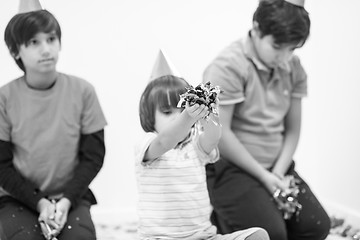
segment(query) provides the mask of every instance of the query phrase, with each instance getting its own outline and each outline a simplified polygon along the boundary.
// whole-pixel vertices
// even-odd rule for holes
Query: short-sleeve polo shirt
[[[235,105],[231,126],[232,130],[240,141],[258,162],[267,168],[271,167],[277,159],[281,150],[283,142],[284,123],[284,119],[289,110],[291,102],[291,98],[301,98],[307,95],[307,76],[297,56],[293,55],[289,61],[271,70],[266,67],[258,60],[251,37],[247,36],[246,38],[235,41],[220,53],[205,70],[203,78],[203,82],[210,81],[213,85],[217,85],[224,91],[219,95],[220,105]]]

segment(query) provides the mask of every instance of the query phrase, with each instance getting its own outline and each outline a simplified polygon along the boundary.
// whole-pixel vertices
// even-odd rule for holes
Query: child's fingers
[[[205,117],[207,113],[209,108],[206,105],[202,104],[200,105],[197,103],[191,106],[187,103],[186,108],[189,114],[192,118],[195,118],[200,119]]]
[[[189,102],[186,103],[186,107],[190,112],[194,112],[197,108],[199,108],[200,105],[196,103],[192,105],[191,106]]]
[[[208,111],[209,110],[207,106],[203,105],[202,105],[196,110],[195,115],[195,117],[199,118],[197,119],[201,119],[203,118],[207,115]]]
[[[188,104],[187,102],[186,107],[187,111],[191,114],[195,113],[198,109],[200,106],[199,104],[195,104],[190,106],[189,102]]]
[[[209,109],[206,105],[201,105],[204,107],[200,110],[202,111],[198,114],[201,115],[203,117],[205,117]]]
[[[205,108],[208,108],[203,104],[200,105],[198,104],[193,105],[196,107],[191,110],[193,110],[192,113],[194,113],[195,116],[200,115],[203,111],[204,113]]]

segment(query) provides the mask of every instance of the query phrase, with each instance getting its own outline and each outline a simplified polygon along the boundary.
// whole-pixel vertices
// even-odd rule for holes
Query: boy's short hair
[[[17,65],[25,72],[25,68],[21,60],[16,58],[19,52],[20,45],[24,44],[27,45],[29,40],[34,37],[37,33],[41,32],[48,33],[54,31],[61,44],[61,29],[59,24],[56,18],[49,11],[45,10],[38,10],[24,13],[20,13],[14,16],[9,22],[5,29],[4,38],[7,46]]]
[[[300,46],[304,44],[308,37],[310,33],[310,20],[308,12],[304,8],[290,3],[283,0],[260,0],[259,5],[255,12],[253,16],[253,21],[257,22],[262,37],[268,35],[272,35],[276,44],[282,45],[283,44],[296,44]]]
[[[176,108],[178,103],[180,99],[180,95],[186,92],[186,88],[191,86],[182,78],[171,75],[166,75],[153,80],[149,82],[141,96],[139,107],[139,112],[141,125],[145,132],[155,132],[155,113],[156,109],[163,109]]]

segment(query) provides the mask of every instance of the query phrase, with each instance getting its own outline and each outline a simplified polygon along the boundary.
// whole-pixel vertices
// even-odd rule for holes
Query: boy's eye
[[[57,40],[57,37],[56,36],[52,36],[48,38],[49,43],[50,42],[53,42]]]
[[[168,109],[164,109],[166,110],[162,110],[162,113],[166,115],[168,115],[172,114],[172,110]]]
[[[38,41],[35,39],[31,39],[28,43],[28,45],[34,45],[38,44]]]
[[[281,48],[281,46],[279,45],[272,45],[273,48],[277,50],[280,50]]]

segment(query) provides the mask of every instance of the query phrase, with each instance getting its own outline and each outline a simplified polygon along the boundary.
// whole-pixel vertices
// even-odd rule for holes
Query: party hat
[[[302,7],[304,7],[305,1],[306,0],[285,0],[285,1],[297,6]]]
[[[174,66],[165,53],[161,48],[156,59],[150,78],[150,82],[151,81],[162,76],[169,75],[178,76],[176,77],[181,77],[181,76]]]
[[[43,9],[39,0],[20,0],[19,8],[18,13],[24,13],[28,12],[41,10]]]

